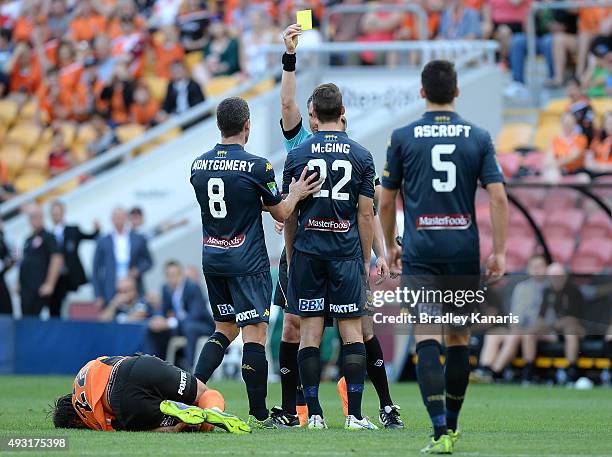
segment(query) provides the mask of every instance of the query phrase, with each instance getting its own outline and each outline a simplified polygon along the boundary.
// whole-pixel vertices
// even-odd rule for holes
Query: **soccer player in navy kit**
[[[298,201],[317,191],[322,186],[314,173],[307,178],[305,166],[287,188],[287,196],[283,201],[277,187],[273,167],[266,159],[249,153],[244,150],[250,131],[250,117],[248,103],[237,96],[222,100],[217,109],[217,122],[222,138],[221,143],[195,160],[191,167],[191,180],[201,211],[203,234],[203,268],[214,318],[216,322],[216,330],[204,347],[195,369],[195,376],[203,382],[207,381],[222,361],[226,349],[242,330],[243,342],[242,376],[246,386],[249,402],[249,425],[254,428],[277,428],[269,413],[266,405],[268,368],[265,351],[265,345],[272,289],[269,260],[266,247],[261,215],[262,210],[268,210],[276,220],[283,221],[292,214]]]
[[[298,354],[299,371],[309,414],[308,429],[327,428],[318,397],[320,377],[320,357],[319,346],[326,317],[336,317],[343,342],[343,366],[348,392],[348,412],[345,423],[346,429],[377,429],[368,418],[361,415],[361,401],[366,369],[366,357],[361,328],[361,317],[364,313],[364,280],[371,256],[373,233],[374,164],[370,152],[349,138],[344,131],[341,118],[344,113],[341,93],[334,84],[322,84],[315,89],[312,96],[313,115],[319,131],[288,153],[283,174],[283,191],[287,192],[289,184],[305,166],[319,174],[324,181],[323,187],[309,199],[299,203],[291,218],[286,221],[285,230],[286,251],[289,269],[287,312],[300,316],[300,348]]]
[[[297,39],[302,30],[297,23],[286,28],[283,36],[287,51],[283,56],[283,70],[281,86],[281,126],[286,151],[288,152],[310,138],[318,129],[313,119],[312,100],[308,100],[308,124],[310,131],[305,127],[296,100],[296,80],[295,71]],[[272,416],[283,424],[298,424],[296,413],[304,414],[299,409],[303,403],[302,391],[298,389],[299,381],[297,358],[300,338],[299,317],[285,312],[279,354],[282,397],[282,407],[273,407]],[[363,337],[366,350],[367,373],[377,392],[380,406],[379,419],[385,428],[403,428],[403,423],[400,417],[400,407],[394,404],[391,398],[382,349],[379,340],[374,334],[372,315],[366,315],[362,320]],[[388,275],[388,267],[386,263],[384,249],[384,239],[379,220],[375,213],[373,249],[376,256],[376,264],[379,274],[378,283],[382,282]],[[279,263],[279,278],[274,297],[274,303],[282,308],[286,307],[287,275],[287,262],[284,250]],[[346,380],[342,377],[338,384],[338,391],[343,402],[343,409],[346,416]],[[377,176],[374,183],[375,189],[374,203],[376,208],[380,191],[380,182]],[[346,120],[342,115],[343,129],[346,130]],[[278,224],[278,232],[282,231],[282,224]],[[298,392],[298,401],[296,406],[296,388]]]
[[[432,278],[447,276],[479,278],[479,240],[475,217],[474,199],[479,180],[489,194],[493,232],[493,252],[486,265],[486,274],[493,279],[501,277],[505,270],[505,248],[508,219],[508,206],[503,177],[495,156],[495,151],[488,133],[461,118],[454,110],[454,99],[459,95],[456,72],[452,63],[445,61],[431,61],[423,69],[421,96],[426,99],[427,110],[421,119],[392,133],[387,152],[387,160],[383,176],[380,214],[385,237],[389,265],[392,271],[402,271],[404,280],[414,275]],[[432,332],[432,326],[415,325],[418,359],[416,371],[420,389],[434,428],[434,436],[422,452],[434,454],[452,453],[453,446],[459,436],[457,421],[467,387],[470,372],[467,328],[437,327]],[[395,243],[396,197],[400,188],[404,201],[404,219],[403,252]],[[446,345],[446,360],[444,368],[440,362],[442,334]]]

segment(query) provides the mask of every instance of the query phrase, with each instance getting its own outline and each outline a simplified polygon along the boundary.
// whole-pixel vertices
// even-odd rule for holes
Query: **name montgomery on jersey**
[[[196,159],[192,166],[192,171],[201,170],[224,171],[241,171],[251,173],[255,162],[235,159],[234,160],[218,159]]]

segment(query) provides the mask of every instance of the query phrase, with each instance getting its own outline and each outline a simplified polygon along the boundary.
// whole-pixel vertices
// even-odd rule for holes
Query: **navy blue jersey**
[[[269,270],[269,263],[261,217],[262,205],[273,206],[281,202],[281,196],[276,184],[273,167],[266,159],[246,152],[243,147],[237,144],[226,145],[217,144],[214,149],[198,157],[191,166],[191,181],[200,207],[203,231],[203,270],[205,274],[214,275],[233,276],[254,274]]]
[[[427,112],[420,120],[394,131],[390,140],[382,183],[383,187],[390,189],[401,189],[404,201],[404,236],[402,260],[410,262],[445,263],[479,261],[479,241],[475,215],[474,199],[478,181],[484,186],[504,180],[490,136],[486,131],[471,124],[452,112]]]
[[[294,248],[304,253],[326,259],[345,259],[358,257],[362,255],[357,223],[357,207],[359,194],[373,199],[375,171],[373,160],[370,152],[348,137],[345,132],[331,131],[325,131],[316,133],[288,153],[283,174],[283,192],[287,193],[292,178],[298,178],[305,167],[317,172],[320,177],[325,179],[321,190],[298,204],[298,228],[294,242]]]

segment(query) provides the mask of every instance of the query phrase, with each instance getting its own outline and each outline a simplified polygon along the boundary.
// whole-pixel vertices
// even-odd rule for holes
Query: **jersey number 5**
[[[451,144],[436,144],[431,151],[431,161],[433,169],[440,172],[445,172],[447,176],[445,181],[437,178],[432,179],[432,187],[437,192],[452,192],[456,186],[456,165],[450,161],[442,161],[442,155],[451,154],[455,151],[457,145]]]
[[[220,178],[210,178],[208,181],[208,188],[209,208],[211,215],[215,218],[225,218],[227,214],[227,208],[226,203],[224,199],[224,181]]]
[[[337,172],[340,168],[344,170],[344,176],[332,187],[331,198],[335,200],[349,200],[349,194],[344,192],[340,192],[343,186],[351,180],[352,170],[352,165],[350,161],[337,159],[332,162],[332,170]],[[327,176],[327,162],[323,159],[311,159],[308,163],[308,169],[310,170],[319,169],[319,178],[326,180]],[[313,194],[313,198],[322,197],[326,198],[329,197],[329,190],[323,189]]]

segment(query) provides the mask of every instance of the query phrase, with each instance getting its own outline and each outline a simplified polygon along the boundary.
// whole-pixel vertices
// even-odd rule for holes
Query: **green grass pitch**
[[[391,385],[394,400],[402,406],[402,414],[407,426],[404,431],[344,431],[339,401],[333,384],[324,384],[321,389],[322,402],[330,428],[326,431],[290,430],[256,432],[246,436],[234,436],[220,432],[187,434],[119,433],[55,430],[44,413],[53,398],[69,391],[71,379],[67,377],[32,377],[0,376],[0,436],[68,436],[70,451],[0,452],[0,457],[9,456],[71,455],[104,456],[255,456],[269,457],[280,456],[415,456],[428,439],[429,423],[415,383]],[[612,390],[600,388],[587,391],[579,391],[561,388],[471,385],[460,423],[464,434],[455,449],[455,455],[474,456],[612,456]],[[246,418],[247,406],[243,384],[235,382],[210,383],[224,394],[228,411]],[[372,385],[367,385],[363,412],[377,419],[377,400]],[[279,403],[281,387],[277,384],[269,384],[269,406]]]

